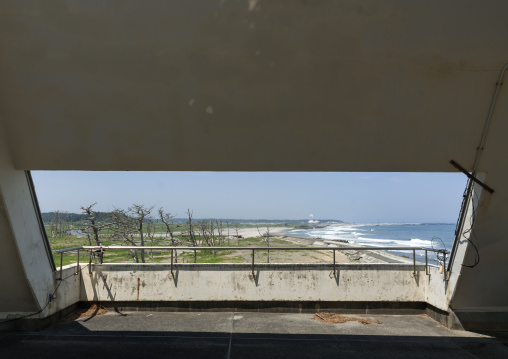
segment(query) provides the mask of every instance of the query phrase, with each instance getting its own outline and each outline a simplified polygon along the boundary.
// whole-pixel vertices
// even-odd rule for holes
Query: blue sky
[[[314,218],[343,220],[349,222],[383,223],[394,222],[416,223],[423,222],[456,222],[466,180],[464,175],[456,173],[388,173],[260,172],[92,172],[70,171],[31,171],[42,212],[61,210],[76,213],[80,213],[80,206],[97,202],[96,210],[109,211],[115,208],[125,208],[134,203],[164,208],[182,218],[187,208],[193,210],[196,218],[282,219],[307,219],[312,213]]]

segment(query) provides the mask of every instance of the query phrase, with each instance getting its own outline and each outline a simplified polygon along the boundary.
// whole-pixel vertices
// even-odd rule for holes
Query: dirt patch
[[[78,309],[71,313],[63,317],[60,321],[63,322],[73,321],[79,319],[86,318],[90,318],[95,316],[102,315],[106,314],[108,311],[103,307],[97,304],[93,304],[88,308],[82,308]]]
[[[369,324],[381,324],[384,322],[367,318],[364,318],[345,316],[338,314],[324,312],[320,312],[315,314],[311,319],[326,323],[333,324],[340,324],[353,321],[366,325]]]

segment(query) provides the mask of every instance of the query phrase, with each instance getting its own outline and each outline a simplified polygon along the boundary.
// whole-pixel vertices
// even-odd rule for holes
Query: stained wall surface
[[[508,6],[504,1],[491,2],[488,6],[476,1],[361,1],[209,0],[44,1],[3,1],[0,5],[0,107],[17,169],[92,170],[367,171],[454,171],[447,161],[454,159],[466,167],[471,168],[500,69],[508,60],[505,16]],[[480,171],[503,165],[494,154],[504,145],[506,105],[497,107]]]
[[[82,274],[81,301],[186,301],[317,301],[356,302],[424,302],[428,285],[424,267],[419,265],[415,278],[412,265],[367,264],[338,265],[334,276],[332,265],[273,264],[256,266],[253,275],[249,264],[183,264],[176,265],[172,274],[168,265],[154,264],[106,264],[93,266],[92,275]],[[434,267],[433,272],[438,280],[438,272]]]

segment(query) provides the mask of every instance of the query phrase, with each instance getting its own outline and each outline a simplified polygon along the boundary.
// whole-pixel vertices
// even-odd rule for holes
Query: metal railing
[[[379,250],[400,251],[413,251],[413,275],[416,275],[416,251],[425,251],[425,267],[426,275],[429,275],[428,252],[441,253],[444,259],[444,269],[443,273],[446,273],[446,257],[449,251],[437,249],[421,247],[190,247],[168,246],[81,246],[54,251],[60,254],[60,279],[62,278],[63,258],[64,253],[73,251],[77,251],[77,270],[75,274],[79,274],[79,255],[82,250],[90,252],[89,261],[89,270],[91,274],[92,253],[103,253],[107,250],[138,250],[149,251],[154,250],[167,251],[171,251],[171,261],[170,270],[173,277],[174,275],[173,271],[174,265],[174,254],[177,254],[177,251],[186,251],[211,250],[215,251],[220,250],[252,251],[252,273],[255,278],[254,266],[255,268],[255,252],[261,250],[273,251],[286,250],[301,250],[306,251],[310,250],[333,251],[333,271],[336,276],[336,251],[375,251]]]

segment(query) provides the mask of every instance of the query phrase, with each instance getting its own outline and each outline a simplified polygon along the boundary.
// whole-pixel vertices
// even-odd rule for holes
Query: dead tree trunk
[[[101,224],[96,221],[95,213],[92,208],[97,204],[94,203],[86,207],[81,207],[83,213],[88,216],[84,219],[90,223],[82,230],[89,236],[87,232],[91,230],[96,246],[102,246],[102,243],[100,241],[100,231],[107,228],[111,228],[111,223],[103,223]],[[102,250],[96,254],[101,265],[103,262],[103,258],[104,254]]]
[[[187,212],[188,218],[188,225],[190,241],[191,241],[193,247],[196,247],[196,240],[194,232],[193,224],[192,221],[193,213],[189,208]],[[194,249],[194,263],[196,263],[197,259],[196,249],[195,251]]]
[[[162,222],[166,227],[166,234],[169,234],[171,240],[172,246],[176,246],[175,238],[171,227],[173,224],[172,220],[170,223],[171,218],[175,218],[173,217],[175,216],[170,213],[165,213],[162,207],[158,210],[159,217]],[[175,263],[178,263],[178,257],[176,249],[174,252],[175,254]]]

